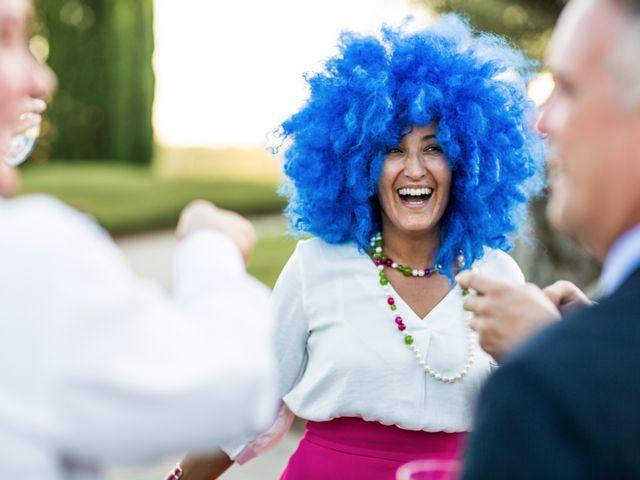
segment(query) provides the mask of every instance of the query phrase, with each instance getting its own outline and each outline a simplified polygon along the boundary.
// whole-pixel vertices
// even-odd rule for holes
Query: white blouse
[[[276,343],[280,377],[280,389],[284,405],[273,427],[256,440],[247,439],[224,447],[226,452],[240,464],[272,446],[287,432],[293,414],[314,421],[324,421],[343,416],[354,416],[411,430],[462,432],[470,430],[474,400],[491,369],[492,358],[480,349],[475,332],[475,360],[467,376],[455,383],[443,383],[426,374],[405,344],[386,301],[387,297],[379,282],[378,270],[370,258],[353,244],[333,245],[316,238],[300,242],[281,274],[273,292],[277,324]],[[398,311],[426,361],[436,372],[453,376],[464,367],[468,356],[469,314],[463,311],[463,297],[460,287],[456,286],[422,319],[394,292]],[[474,269],[508,282],[523,283],[525,278],[514,260],[504,252],[487,249],[485,256],[473,265]]]
[[[98,477],[96,470],[102,465],[134,463],[187,450],[207,451],[234,437],[256,435],[270,426],[278,407],[277,374],[272,335],[273,326],[268,289],[246,274],[239,249],[222,234],[203,230],[192,233],[179,243],[174,259],[174,288],[171,296],[153,283],[137,277],[115,245],[91,219],[48,197],[29,196],[0,202],[0,463],[4,477],[26,480],[55,480]]]

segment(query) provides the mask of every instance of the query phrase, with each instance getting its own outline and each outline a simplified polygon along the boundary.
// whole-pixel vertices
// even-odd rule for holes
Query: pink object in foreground
[[[396,480],[458,480],[461,474],[462,460],[415,460],[400,467],[397,472]]]
[[[389,426],[356,418],[338,418],[327,422],[308,422],[305,434],[282,475],[280,480],[351,480],[355,479],[378,480],[395,480],[398,468],[408,462],[425,459],[455,461],[461,457],[467,433],[430,432],[406,430],[393,425]],[[456,477],[434,477],[434,480],[450,480]]]

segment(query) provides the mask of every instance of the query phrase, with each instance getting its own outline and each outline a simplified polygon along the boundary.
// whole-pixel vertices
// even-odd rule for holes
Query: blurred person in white
[[[110,238],[90,218],[47,196],[29,196],[0,200],[0,466],[4,477],[26,480],[98,479],[100,466],[137,463],[171,453],[209,450],[226,440],[260,431],[269,426],[277,408],[275,361],[272,344],[272,321],[267,289],[245,272],[245,261],[254,246],[255,236],[251,223],[231,212],[223,211],[206,202],[195,202],[182,213],[177,231],[180,241],[174,259],[174,292],[170,297],[155,285],[136,276]],[[10,138],[18,130],[25,99],[49,96],[55,81],[52,73],[33,59],[27,47],[26,29],[32,7],[30,0],[1,0],[0,5],[0,159],[5,158]],[[0,160],[0,181],[5,195],[13,189],[14,172]]]

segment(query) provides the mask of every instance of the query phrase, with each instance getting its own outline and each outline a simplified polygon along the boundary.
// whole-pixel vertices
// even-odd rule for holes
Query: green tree
[[[36,5],[38,14],[37,29],[49,42],[49,63],[58,76],[59,86],[47,116],[50,123],[51,157],[70,159],[110,159],[138,163],[149,163],[153,157],[153,133],[151,120],[154,91],[154,77],[151,60],[153,51],[153,0],[37,0]]]
[[[527,52],[533,58],[541,59],[547,42],[554,24],[562,8],[566,2],[565,0],[415,0],[419,3],[426,5],[437,12],[452,11],[464,14],[469,17],[473,26],[481,31],[491,31],[508,37]]]

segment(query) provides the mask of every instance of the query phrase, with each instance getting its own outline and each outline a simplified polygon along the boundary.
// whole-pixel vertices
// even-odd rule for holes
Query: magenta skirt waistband
[[[394,480],[396,471],[399,466],[411,460],[423,459],[453,460],[462,457],[466,433],[429,432],[406,430],[393,425],[389,426],[356,418],[344,417],[325,422],[308,422],[305,434],[282,475],[281,480],[333,480],[366,478],[368,480]]]

